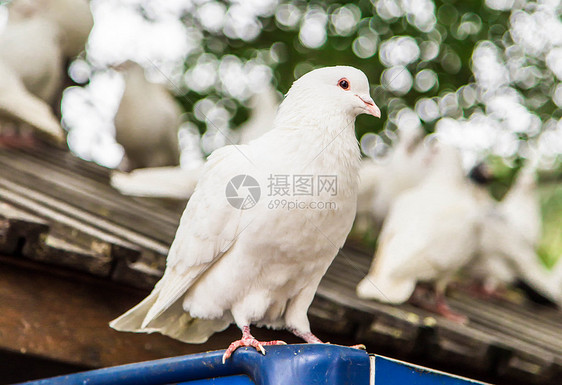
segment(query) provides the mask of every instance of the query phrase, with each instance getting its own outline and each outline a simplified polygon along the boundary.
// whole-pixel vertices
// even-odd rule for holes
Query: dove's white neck
[[[298,111],[281,108],[273,130],[268,135],[275,143],[276,148],[283,149],[285,159],[298,159],[299,169],[294,171],[303,174],[312,174],[337,175],[338,185],[342,187],[342,194],[356,194],[361,155],[355,133],[355,116],[337,109],[326,109],[320,113],[313,111],[309,114]]]

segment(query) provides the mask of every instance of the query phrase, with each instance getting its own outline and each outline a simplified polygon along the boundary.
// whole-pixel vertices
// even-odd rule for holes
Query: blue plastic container
[[[113,367],[24,383],[30,385],[164,385],[179,383],[187,385],[320,385],[435,385],[439,384],[450,385],[483,384],[478,382],[379,356],[371,355],[359,350],[335,345],[324,345],[313,344],[307,345],[272,346],[266,347],[267,354],[264,356],[252,348],[239,348],[226,363],[222,364],[223,351],[204,353]]]

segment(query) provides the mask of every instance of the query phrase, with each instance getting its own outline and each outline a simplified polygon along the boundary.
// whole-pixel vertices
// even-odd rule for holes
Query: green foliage
[[[358,138],[367,132],[380,132],[383,128],[395,129],[394,125],[384,119],[394,110],[407,106],[414,108],[416,101],[423,97],[436,98],[447,92],[454,92],[464,85],[474,82],[470,64],[474,46],[479,41],[488,39],[501,45],[508,27],[509,12],[498,12],[485,7],[481,1],[472,0],[468,1],[440,0],[435,1],[435,13],[437,20],[434,27],[423,32],[412,23],[413,15],[403,11],[401,16],[383,18],[377,12],[374,4],[369,0],[351,1],[282,1],[281,4],[290,4],[300,11],[302,20],[291,26],[284,26],[274,14],[259,18],[263,29],[256,39],[248,41],[230,38],[219,32],[210,32],[201,27],[191,14],[184,15],[185,24],[200,26],[202,34],[202,49],[191,55],[186,62],[186,69],[193,68],[201,54],[212,54],[219,60],[227,55],[235,55],[244,61],[259,60],[272,68],[275,83],[281,92],[286,92],[295,78],[316,67],[340,64],[356,66],[364,71],[372,82],[375,100],[383,112],[383,119],[375,121],[371,119],[359,119],[357,126]],[[421,56],[406,65],[407,70],[414,76],[424,69],[433,70],[437,76],[436,85],[426,90],[411,88],[404,96],[391,91],[385,83],[380,88],[382,72],[387,69],[377,53],[382,43],[397,36],[411,36],[422,50]],[[298,37],[304,14],[312,9],[322,9],[328,19],[326,27],[328,38],[320,47],[306,47]],[[361,13],[356,24],[348,31],[338,33],[332,21],[334,15],[343,5]],[[194,103],[208,96],[218,101],[226,96],[221,90],[214,88],[201,94],[190,92],[180,99],[188,111],[192,110]],[[361,58],[353,47],[361,37],[366,37],[378,46],[371,56]],[[234,100],[227,107],[232,117],[231,126],[235,127],[242,122],[247,115],[238,111],[245,108],[243,101]],[[434,57],[424,59],[428,49],[435,42],[440,52]],[[467,116],[481,106],[477,104],[465,107],[457,117]],[[461,23],[470,23],[469,33],[459,32]],[[550,114],[555,106],[546,104],[539,108]],[[432,132],[434,121],[428,121],[425,126],[428,132]],[[198,122],[202,132],[206,129],[203,122]]]

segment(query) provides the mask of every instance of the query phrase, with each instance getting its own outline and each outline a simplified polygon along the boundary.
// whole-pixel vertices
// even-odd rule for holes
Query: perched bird
[[[154,167],[137,169],[129,173],[114,171],[111,177],[111,185],[124,195],[180,199],[188,199],[192,194],[203,169],[203,165],[196,165],[190,168],[174,167]],[[279,105],[277,92],[271,85],[264,91],[256,94],[251,98],[250,105],[251,111],[249,119],[237,130],[240,134],[238,144],[246,144],[262,135],[272,128],[272,122]]]
[[[179,156],[178,129],[180,122],[181,109],[176,101],[164,85],[149,82],[145,77],[144,70],[139,64],[129,61],[118,67],[125,72],[125,89],[114,121],[116,133],[116,141],[123,146],[125,153],[124,168],[131,170],[136,168],[174,166],[179,164]]]
[[[393,201],[403,192],[420,183],[426,173],[429,156],[425,146],[421,145],[424,134],[421,128],[402,130],[398,131],[398,140],[384,160],[378,161],[367,159],[363,160],[361,164],[357,216],[369,216],[373,218],[377,227],[381,226]]]
[[[458,150],[441,143],[437,143],[429,171],[425,179],[417,186],[403,193],[395,200],[383,225],[373,263],[368,274],[357,286],[358,297],[396,304],[404,302],[411,298],[418,282],[427,282],[435,285],[435,300],[433,304],[419,302],[419,305],[429,308],[454,321],[463,322],[465,317],[452,312],[445,302],[444,293],[447,284],[453,275],[473,257],[478,239],[478,206],[467,185]]]
[[[63,129],[49,107],[45,102],[29,92],[26,88],[18,75],[8,66],[0,60],[0,134],[0,143],[4,142],[11,145],[17,145],[26,139],[21,136],[12,138],[6,135],[6,127],[11,124],[15,124],[19,127],[20,131],[25,128],[21,125],[27,125],[40,137],[60,145],[65,144],[65,137]]]
[[[243,332],[242,339],[232,343],[223,356],[226,360],[239,346],[252,346],[265,353],[262,345],[282,343],[277,341],[263,343],[256,340],[250,333],[251,324],[287,329],[309,343],[322,343],[310,330],[307,312],[322,277],[343,244],[351,228],[355,213],[360,153],[354,130],[355,117],[364,112],[380,118],[380,111],[369,95],[369,83],[363,72],[351,67],[337,66],[313,70],[295,81],[279,108],[272,130],[246,145],[228,146],[215,150],[209,158],[194,192],[186,207],[168,256],[164,275],[147,298],[109,325],[117,330],[140,332],[157,332],[191,343],[203,343],[214,333],[224,329],[234,321]],[[284,182],[297,176],[312,178],[313,183],[295,186],[315,186],[312,195],[303,194],[297,197],[302,209],[290,210],[274,203],[286,196]],[[325,210],[312,209],[311,202],[324,202]]]

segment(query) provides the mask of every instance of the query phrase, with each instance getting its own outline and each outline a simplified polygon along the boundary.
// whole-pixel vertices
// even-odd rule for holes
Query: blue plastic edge
[[[252,348],[239,348],[226,363],[222,364],[223,351],[217,351],[125,365],[22,383],[28,385],[76,385],[80,384],[97,385],[162,385],[244,374],[248,376],[256,385],[278,385],[282,384],[303,385],[337,384],[342,385],[369,385],[370,367],[370,359],[366,352],[342,346],[312,344],[308,345],[268,346],[265,357]]]
[[[412,385],[485,385],[486,383],[473,380],[420,366],[381,356],[375,355],[370,357],[373,362],[370,370],[374,370],[374,378],[373,385],[401,385],[405,384]]]

